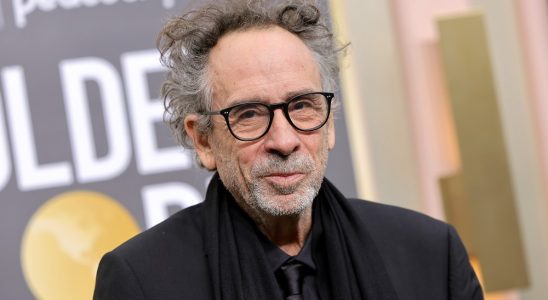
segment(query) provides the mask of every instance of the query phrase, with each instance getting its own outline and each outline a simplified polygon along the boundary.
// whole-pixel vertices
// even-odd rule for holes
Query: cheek
[[[214,154],[215,160],[218,168],[226,165],[231,163],[231,157],[233,157],[233,146],[227,138],[223,135],[218,132],[214,132],[210,141],[213,154]]]
[[[239,176],[242,172],[245,174],[249,172],[258,150],[251,147],[242,147],[238,141],[226,140],[225,138],[224,142],[217,143],[215,146],[215,154],[218,168],[222,168],[226,172],[233,176]]]
[[[256,162],[258,158],[260,150],[258,147],[242,147],[244,148],[237,149],[234,155],[233,159],[237,161],[238,166],[245,175],[249,175],[250,171],[253,166],[254,162]]]
[[[317,157],[323,155],[324,152],[327,151],[328,143],[328,131],[324,130],[322,130],[316,134],[309,136],[305,137],[307,138],[304,142],[307,146],[308,152],[313,155]]]

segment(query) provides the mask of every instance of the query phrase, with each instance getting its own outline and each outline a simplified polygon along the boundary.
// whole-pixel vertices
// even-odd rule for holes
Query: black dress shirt
[[[319,293],[318,287],[316,283],[316,278],[317,268],[312,255],[311,234],[310,234],[300,252],[295,256],[291,256],[287,254],[263,235],[259,238],[264,248],[266,258],[271,268],[271,272],[274,274],[278,271],[283,264],[290,260],[295,260],[305,265],[307,270],[304,274],[302,292],[303,290],[303,299],[308,300],[314,300],[321,299]],[[283,295],[283,291],[280,286],[280,289]]]

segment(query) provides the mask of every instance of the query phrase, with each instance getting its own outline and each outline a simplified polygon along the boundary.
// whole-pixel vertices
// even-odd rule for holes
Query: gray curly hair
[[[243,31],[253,28],[266,28],[277,25],[298,36],[310,49],[319,67],[323,89],[327,91],[335,91],[338,73],[337,53],[345,47],[336,48],[333,35],[322,18],[318,4],[312,0],[290,0],[281,4],[277,1],[261,0],[226,0],[216,1],[202,8],[169,19],[157,38],[157,46],[160,52],[162,64],[168,68],[168,75],[161,89],[161,94],[164,99],[165,113],[165,120],[169,125],[178,142],[185,148],[193,148],[192,141],[185,130],[183,121],[190,114],[200,114],[210,109],[212,101],[212,85],[208,77],[208,61],[209,53],[223,35],[235,31]],[[210,116],[201,116],[196,127],[203,133],[208,133],[211,128]]]

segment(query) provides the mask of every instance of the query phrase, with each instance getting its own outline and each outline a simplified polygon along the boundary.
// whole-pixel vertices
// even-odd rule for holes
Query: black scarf
[[[328,286],[331,293],[331,299],[345,300],[350,299],[397,299],[396,295],[379,253],[366,229],[345,198],[328,180],[325,179],[313,205],[313,233],[312,248],[321,250],[313,253],[318,264],[317,282],[319,286]],[[263,248],[258,238],[261,233],[250,218],[232,218],[235,213],[244,214],[220,180],[219,175],[215,174],[208,188],[205,202],[204,227],[203,231],[208,265],[212,279],[215,298],[228,300],[283,299],[273,273],[269,269]],[[322,234],[313,234],[317,231]],[[322,238],[313,238],[318,235]]]

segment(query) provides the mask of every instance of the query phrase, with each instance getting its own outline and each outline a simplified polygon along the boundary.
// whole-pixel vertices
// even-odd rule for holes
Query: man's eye
[[[304,109],[309,108],[314,105],[308,100],[299,100],[292,105],[292,109],[295,110],[300,110]]]
[[[247,106],[245,107],[241,107],[237,109],[235,109],[232,113],[232,119],[235,121],[243,121],[255,119],[263,115],[265,115],[264,114],[263,110],[259,107],[255,106]]]
[[[248,109],[238,112],[238,119],[241,120],[252,119],[258,116],[258,113],[256,109]]]
[[[244,111],[239,114],[239,118],[242,119],[249,119],[253,118],[257,116],[257,112],[254,110],[249,109],[245,111]]]

